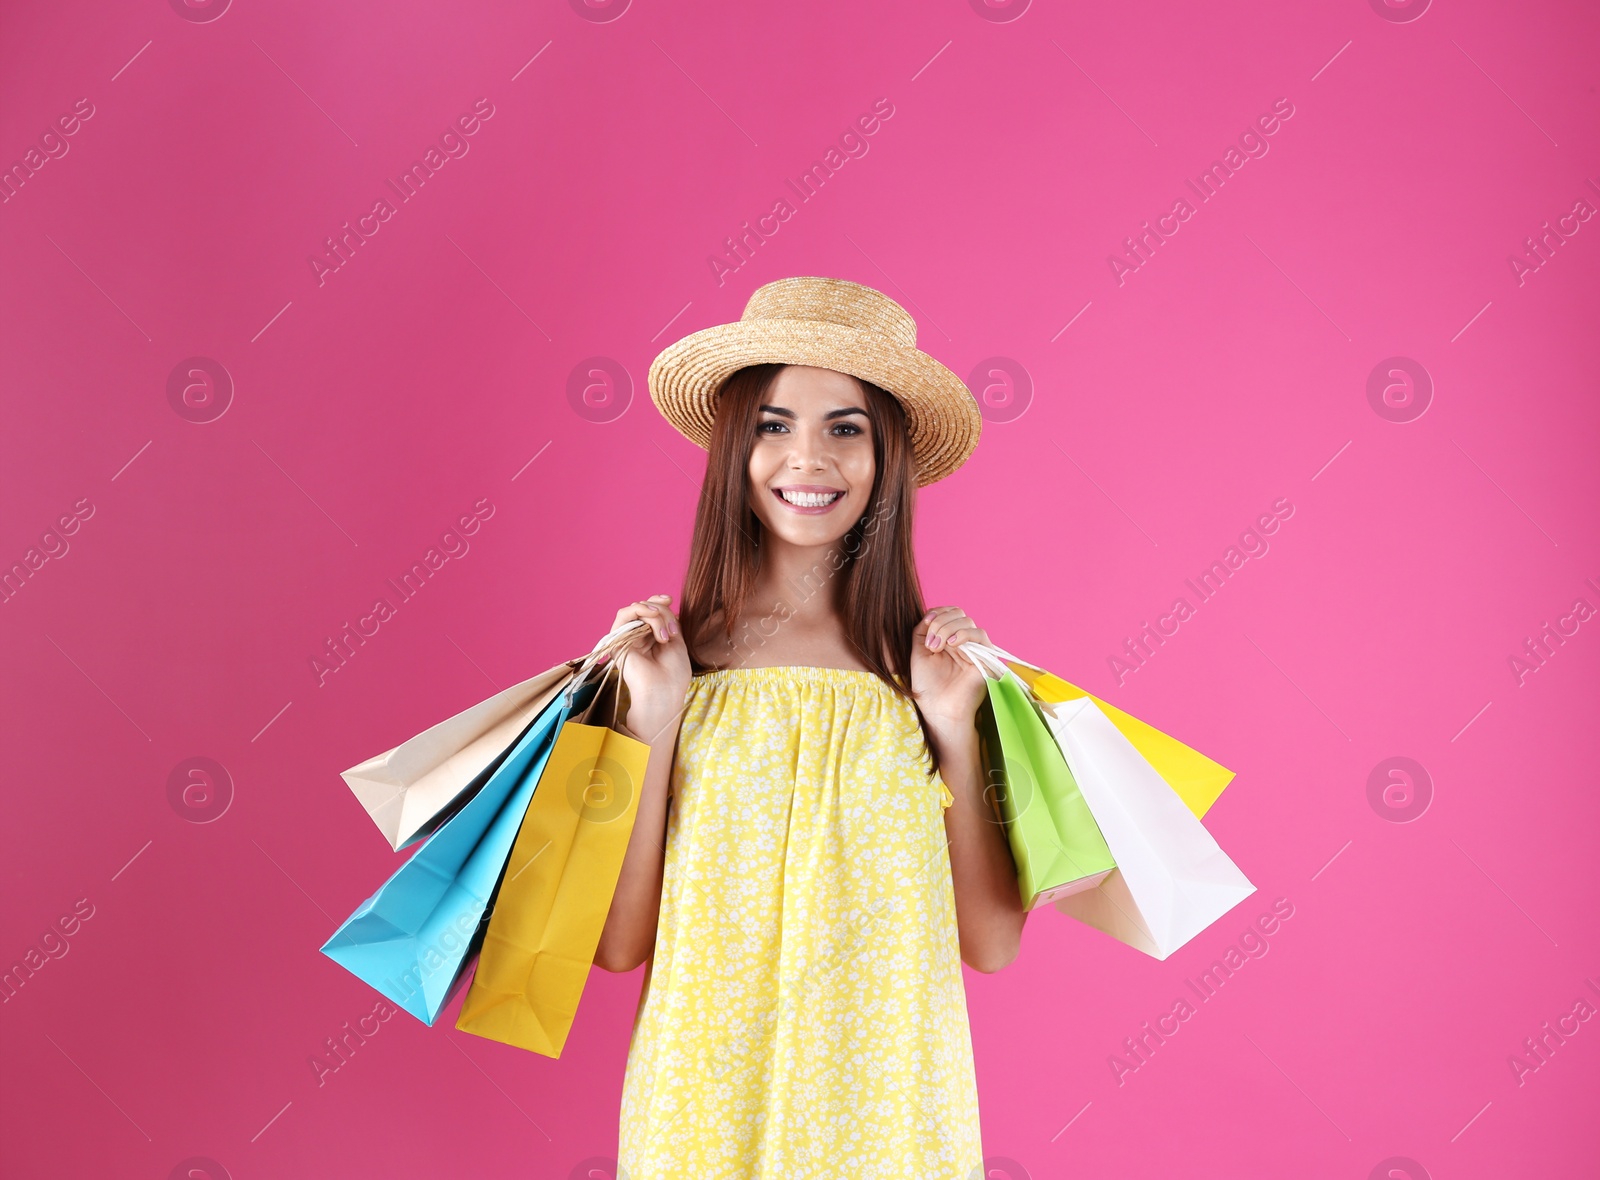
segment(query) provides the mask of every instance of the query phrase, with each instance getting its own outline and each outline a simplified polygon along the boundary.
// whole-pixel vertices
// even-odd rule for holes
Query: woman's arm
[[[630,708],[628,727],[639,739],[648,741],[650,752],[638,802],[634,825],[606,921],[596,951],[594,964],[612,972],[626,972],[638,967],[652,953],[659,913],[663,871],[668,791],[679,726],[678,717],[673,717],[663,726],[648,718],[635,718],[636,708]]]
[[[622,672],[631,697],[626,725],[633,735],[651,746],[643,781],[633,785],[639,792],[635,821],[594,959],[595,965],[617,973],[634,969],[652,954],[658,919],[663,873],[668,792],[683,705],[690,678],[690,659],[677,621],[666,605],[671,596],[657,595],[619,610],[615,626],[636,618],[650,624],[626,655]]]
[[[912,635],[912,681],[928,740],[938,755],[942,776],[954,799],[944,814],[962,960],[985,974],[1002,969],[1016,958],[1026,917],[1009,843],[985,787],[976,721],[977,709],[988,693],[981,672],[953,649],[968,641],[987,642],[987,635],[958,607],[943,607],[928,611]]]
[[[977,971],[990,973],[1001,969],[1013,961],[1019,951],[1021,930],[1028,914],[1023,908],[1015,865],[1006,836],[985,789],[976,725],[969,724],[952,732],[929,732],[929,738],[938,751],[941,775],[955,800],[944,812],[962,960]]]

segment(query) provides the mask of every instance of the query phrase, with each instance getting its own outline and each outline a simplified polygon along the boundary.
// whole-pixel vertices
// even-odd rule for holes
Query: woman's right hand
[[[657,594],[645,600],[632,603],[617,612],[613,630],[631,621],[640,620],[648,624],[648,629],[639,629],[625,649],[627,654],[622,666],[623,676],[630,698],[627,726],[641,740],[652,742],[675,723],[682,709],[692,672],[688,650],[678,622],[668,605],[673,600],[670,594]]]

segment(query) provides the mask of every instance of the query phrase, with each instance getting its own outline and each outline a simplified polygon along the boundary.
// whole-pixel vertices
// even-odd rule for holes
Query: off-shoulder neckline
[[[890,687],[877,674],[869,670],[807,665],[776,665],[772,666],[728,668],[705,671],[693,674],[694,681],[710,681],[740,678],[760,681],[815,680],[867,679],[885,687]]]

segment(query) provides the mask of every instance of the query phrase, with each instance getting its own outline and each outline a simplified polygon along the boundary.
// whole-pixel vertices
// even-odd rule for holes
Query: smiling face
[[[769,387],[758,411],[748,469],[750,506],[767,530],[779,539],[800,547],[824,546],[839,541],[869,509],[876,472],[873,437],[865,393],[856,378],[830,369],[793,365],[782,368]]]

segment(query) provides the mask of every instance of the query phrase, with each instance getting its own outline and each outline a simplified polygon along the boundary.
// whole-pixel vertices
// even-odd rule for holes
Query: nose
[[[791,470],[800,471],[820,471],[826,466],[825,450],[822,439],[814,428],[804,427],[793,431],[791,435],[791,445],[788,457],[788,465]]]

